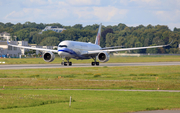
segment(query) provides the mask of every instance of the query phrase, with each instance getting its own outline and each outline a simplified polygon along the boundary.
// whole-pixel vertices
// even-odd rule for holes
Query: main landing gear
[[[64,62],[64,61],[64,57],[63,59],[62,57],[63,62],[61,62],[61,65],[68,66],[72,66],[72,62],[69,62],[70,58],[65,58],[67,60],[67,62]]]
[[[93,57],[92,59],[95,61],[91,63],[92,66],[96,66],[94,65],[99,66],[99,62],[96,62],[96,58]]]
[[[64,58],[63,57],[62,60],[61,65],[68,66],[72,66],[72,62],[69,62],[70,58],[65,58],[67,61],[68,62],[64,62]],[[94,57],[91,58],[95,61],[91,63],[92,66],[96,66],[94,65],[99,66],[99,62],[96,62],[96,58]]]

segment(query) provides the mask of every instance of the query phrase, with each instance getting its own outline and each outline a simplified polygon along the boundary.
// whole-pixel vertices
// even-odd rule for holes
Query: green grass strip
[[[9,107],[12,103],[12,98],[14,98],[14,103],[19,103],[19,104],[13,104],[17,106],[17,108],[15,109],[0,109],[0,112],[7,113],[12,112],[16,112],[20,113],[24,112],[28,113],[37,112],[45,112],[43,113],[57,112],[70,113],[68,112],[78,113],[82,113],[87,112],[85,113],[100,112],[107,113],[112,112],[116,112],[120,113],[127,112],[144,111],[149,110],[160,110],[169,109],[180,108],[180,93],[166,92],[136,92],[114,91],[72,91],[50,90],[0,90],[1,97],[1,106],[9,105]],[[43,105],[33,107],[31,104],[28,104],[29,107],[24,107],[26,108],[20,107],[29,102],[29,99],[22,99],[18,97],[20,97],[29,96],[36,95],[40,95],[44,101],[47,100],[48,96],[55,99],[56,99],[56,97],[62,98],[60,97],[66,98],[65,101],[66,101],[71,95],[73,100],[75,100],[70,107],[68,102],[63,102]],[[38,103],[42,103],[38,99],[33,99]],[[13,96],[10,99],[9,96]],[[22,101],[20,103],[18,101]]]

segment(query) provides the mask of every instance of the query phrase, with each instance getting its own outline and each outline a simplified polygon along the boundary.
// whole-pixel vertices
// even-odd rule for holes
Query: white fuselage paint
[[[64,51],[60,51],[59,50],[63,50],[61,49],[66,48],[75,52],[76,54],[81,55],[81,54],[86,52],[89,51],[97,50],[101,50],[101,47],[98,45],[90,43],[83,42],[73,41],[61,41],[63,42],[59,43],[58,48],[59,53],[58,51],[58,55],[62,57],[66,57],[73,58],[74,54],[69,54],[68,52]],[[60,45],[63,46],[61,45],[65,45],[68,47],[59,47]],[[78,59],[77,57],[76,59]]]

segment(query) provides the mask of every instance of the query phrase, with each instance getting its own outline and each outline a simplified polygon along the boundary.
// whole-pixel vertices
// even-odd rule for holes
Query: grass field
[[[3,90],[0,90],[0,113],[8,113],[12,112],[25,113],[23,112],[30,113],[34,112],[39,113],[60,112],[67,113],[71,112],[75,113],[94,112],[104,112],[102,113],[111,112],[128,112],[149,110],[180,109],[180,93],[170,92],[136,92],[114,91],[96,91],[78,90],[80,91],[72,90],[51,90],[54,89],[137,89],[170,90],[180,90],[180,66],[136,66],[114,67],[108,67],[103,67],[65,68],[43,69],[32,69],[10,70],[0,70],[0,88]],[[121,57],[111,58],[109,62],[153,62],[176,61],[180,61],[179,56],[160,56],[156,57]],[[45,63],[42,58],[36,58],[32,59],[0,59],[5,60],[6,64],[20,64],[25,63],[29,64],[34,63]],[[72,60],[73,63],[89,63],[93,60],[88,60],[80,61]],[[73,106],[69,107],[69,97],[72,96],[72,105]],[[57,63],[61,62],[61,58],[57,58],[53,63]]]
[[[1,75],[0,76],[1,80],[0,85],[1,88],[5,85],[6,89],[23,88],[30,88],[36,89],[47,88],[51,89],[62,88],[67,88],[74,89],[72,88],[89,89],[154,89],[156,90],[157,88],[165,90],[180,90],[180,66],[135,66],[129,67],[131,66],[127,66],[123,67],[95,67],[75,68],[77,67],[71,68],[66,68],[44,69],[33,69],[11,70],[0,70]]]
[[[111,56],[108,62],[109,63],[117,63],[134,62],[169,62],[180,61],[180,56],[166,56],[160,55],[162,56],[148,56],[132,57],[115,57]],[[62,60],[61,58],[57,56],[54,61],[49,63],[50,62],[46,62],[42,59],[44,58],[21,58],[23,59],[15,58],[0,58],[0,62],[5,62],[5,64],[60,64]],[[71,62],[76,63],[89,63],[89,64],[93,61],[92,59],[88,60],[79,60],[71,59]],[[1,65],[4,63],[0,63]]]
[[[180,93],[155,92],[135,92],[113,91],[65,91],[55,90],[57,91],[51,90],[0,90],[0,102],[1,100],[0,108],[0,112],[3,113],[15,112],[22,113],[26,112],[27,113],[48,113],[52,112],[54,113],[59,112],[68,113],[72,112],[73,113],[88,113],[97,112],[108,113],[110,112],[115,113],[139,111],[150,110],[162,110],[167,109],[180,108]],[[70,108],[69,106],[69,102],[68,101],[70,96],[72,96],[72,103]]]

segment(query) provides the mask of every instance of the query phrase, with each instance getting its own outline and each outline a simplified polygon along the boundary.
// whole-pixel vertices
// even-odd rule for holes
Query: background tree
[[[110,46],[119,46],[123,45],[125,48],[130,47],[132,47],[149,46],[153,44],[158,45],[162,45],[167,44],[174,40],[172,44],[169,46],[165,48],[159,48],[156,50],[151,50],[147,49],[132,51],[130,52],[147,53],[180,53],[179,49],[180,39],[180,28],[175,28],[172,32],[167,26],[163,25],[158,25],[154,26],[150,25],[146,26],[141,25],[134,27],[129,27],[122,23],[117,24],[119,25],[110,26],[112,25],[104,26],[102,24],[101,41],[101,47]],[[88,25],[84,27],[80,24],[76,24],[73,26],[63,26],[62,24],[58,23],[45,24],[43,23],[38,24],[34,22],[30,22],[28,21],[23,24],[19,23],[15,24],[9,23],[11,22],[5,23],[0,22],[0,33],[5,32],[11,33],[10,34],[12,39],[14,40],[18,40],[18,41],[23,40],[28,41],[28,43],[42,45],[43,43],[45,47],[49,43],[44,43],[49,41],[51,40],[47,40],[51,37],[55,37],[58,42],[65,40],[72,40],[77,41],[90,42],[94,43],[98,30],[99,26],[98,24]],[[52,31],[46,31],[41,34],[38,33],[47,26],[56,26],[60,28],[65,28],[66,30],[60,33],[59,33]],[[51,45],[57,45],[57,42],[52,41]],[[15,39],[14,36],[18,37]]]
[[[73,28],[78,29],[82,29],[83,28],[82,24],[77,24],[73,26]]]
[[[59,39],[56,37],[48,37],[44,39],[40,44],[40,45],[44,46],[42,45],[51,46],[58,45],[59,43]]]
[[[106,47],[110,47],[114,45],[115,41],[115,36],[111,33],[107,33],[106,38]]]
[[[110,42],[106,41],[106,35],[109,33],[113,33],[113,30],[110,28],[106,28],[101,34],[101,47],[105,47],[105,45],[108,46],[105,44]],[[109,38],[109,37],[108,36],[108,38]],[[105,42],[107,43],[104,43]]]

